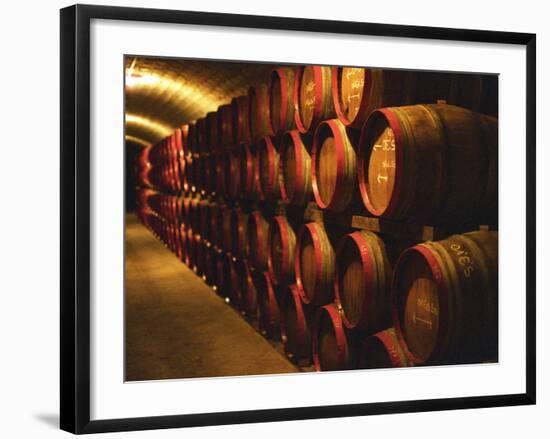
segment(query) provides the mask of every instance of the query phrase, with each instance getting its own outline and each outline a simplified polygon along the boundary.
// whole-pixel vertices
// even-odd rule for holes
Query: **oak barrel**
[[[335,256],[334,248],[327,234],[323,225],[319,223],[312,222],[302,225],[298,233],[295,254],[295,270],[296,282],[302,293],[304,303],[312,303],[316,305],[323,305],[332,301],[334,296],[333,291]]]
[[[246,143],[242,143],[238,146],[240,166],[240,181],[239,186],[241,197],[249,199],[254,199],[258,192],[257,169],[255,153],[256,149],[253,145]]]
[[[218,117],[217,112],[209,112],[206,116],[206,121],[207,147],[201,152],[206,153],[210,153],[215,152],[219,148],[218,125]]]
[[[274,135],[279,135],[294,128],[294,83],[295,69],[290,67],[277,67],[271,73],[268,86],[269,108],[269,112],[271,128]]]
[[[295,257],[296,237],[293,228],[285,216],[274,216],[271,221],[269,231],[268,269],[271,276],[275,284],[289,284],[294,283],[295,279],[294,262]]]
[[[311,165],[311,157],[302,137],[297,130],[292,130],[287,132],[282,136],[279,149],[280,155],[280,172],[282,176],[280,186],[281,198],[286,204],[302,206],[311,200],[312,194]]]
[[[478,231],[453,236],[441,241],[419,244],[405,251],[400,257],[395,268],[392,284],[393,298],[393,323],[400,342],[410,360],[416,364],[442,364],[471,363],[489,360],[498,357],[498,232]]]
[[[207,131],[206,118],[205,117],[197,119],[196,124],[196,128],[197,132],[196,137],[197,144],[196,145],[196,153],[202,153],[208,151],[208,142]]]
[[[296,73],[294,85],[295,122],[297,129],[300,133],[306,133],[313,132],[318,125],[324,120],[331,119],[336,117],[332,93],[332,68],[327,66],[304,66],[296,68]]]
[[[259,184],[260,191],[264,200],[275,200],[280,198],[280,193],[281,179],[279,161],[279,154],[274,145],[272,137],[264,137],[256,144],[257,152],[257,161]]]
[[[394,329],[390,328],[376,333],[366,338],[360,349],[358,367],[367,369],[374,368],[382,368],[405,367],[413,365],[407,358],[400,344]]]
[[[233,130],[232,109],[231,104],[220,105],[217,112],[218,114],[218,140],[220,148],[228,149],[232,147],[234,138],[233,134]]]
[[[315,369],[318,371],[332,371],[349,369],[352,365],[352,358],[344,326],[339,312],[336,305],[331,303],[318,309],[314,321],[312,332],[312,352]]]
[[[231,235],[232,246],[231,251],[235,256],[243,258],[247,257],[248,253],[248,237],[247,233],[248,229],[248,213],[241,208],[235,208],[231,210]]]
[[[225,197],[231,200],[234,200],[238,198],[240,194],[240,156],[237,150],[227,150],[224,156],[223,173],[223,179],[224,189],[223,193]]]
[[[320,208],[335,211],[344,211],[353,200],[356,193],[357,170],[356,159],[356,154],[345,126],[336,118],[320,123],[315,132],[312,150],[312,187],[316,203]]]
[[[265,136],[268,136],[273,134],[271,127],[269,112],[268,92],[268,88],[266,84],[261,84],[254,87],[250,87],[248,92],[249,102],[249,121],[251,137],[251,142],[256,142]]]
[[[232,110],[233,126],[232,130],[234,138],[233,139],[233,144],[238,145],[241,143],[250,141],[249,110],[249,96],[240,96],[232,99],[231,104]]]
[[[362,129],[359,147],[358,180],[364,205],[373,215],[396,219],[404,219],[422,221],[451,219],[455,221],[463,220],[493,223],[497,214],[497,147],[498,127],[496,119],[448,104],[433,104],[386,108],[374,111]]]
[[[275,290],[268,273],[266,272],[257,272],[255,275],[254,280],[256,288],[258,307],[257,306],[259,328],[261,333],[266,337],[270,339],[278,339],[280,335],[280,320],[279,307]]]
[[[258,209],[249,215],[248,222],[248,233],[249,249],[248,258],[252,265],[257,269],[263,271],[267,269],[268,254],[269,224],[263,215]]]
[[[340,239],[336,252],[336,262],[334,282],[335,302],[342,308],[342,319],[347,328],[360,328],[372,333],[388,326],[391,322],[390,301],[391,268],[386,252],[384,242],[374,233],[367,231],[357,231],[346,235]]]
[[[280,317],[281,327],[281,337],[287,356],[294,362],[298,363],[302,362],[311,363],[311,350],[310,317],[311,310],[307,306],[302,303],[299,291],[299,287],[295,285],[290,285],[285,289],[281,303]]]

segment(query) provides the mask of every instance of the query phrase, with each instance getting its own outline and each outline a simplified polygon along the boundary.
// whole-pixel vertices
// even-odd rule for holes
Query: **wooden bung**
[[[478,231],[453,236],[441,241],[419,244],[405,251],[400,257],[395,268],[392,284],[393,298],[392,312],[394,328],[409,360],[416,364],[443,364],[472,363],[496,359],[498,351],[498,232]]]
[[[372,113],[362,130],[359,145],[358,180],[363,203],[371,214],[385,218],[421,221],[441,221],[445,220],[493,223],[497,214],[497,159],[498,125],[496,119],[448,104],[433,104],[379,109]]]
[[[391,323],[390,300],[391,268],[386,252],[384,242],[374,233],[362,230],[348,234],[341,238],[338,244],[336,252],[336,262],[334,282],[335,302],[342,308],[342,318],[346,328],[359,328],[372,333],[387,327]]]

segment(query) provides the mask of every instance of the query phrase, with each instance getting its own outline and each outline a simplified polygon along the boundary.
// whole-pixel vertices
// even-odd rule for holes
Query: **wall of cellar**
[[[233,96],[214,111],[198,114],[193,121],[184,121],[160,140],[146,143],[129,158],[127,181],[135,195],[135,210],[141,222],[176,256],[266,338],[282,342],[289,361],[316,371],[487,362],[498,361],[498,167],[498,80],[497,76],[342,67],[264,65],[246,73],[248,92]]]

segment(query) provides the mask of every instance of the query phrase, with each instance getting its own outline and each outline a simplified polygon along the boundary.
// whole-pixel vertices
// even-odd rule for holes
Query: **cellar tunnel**
[[[127,381],[271,374],[489,362],[498,360],[498,75],[457,72],[425,72],[364,67],[286,65],[151,57],[125,56],[125,375]]]

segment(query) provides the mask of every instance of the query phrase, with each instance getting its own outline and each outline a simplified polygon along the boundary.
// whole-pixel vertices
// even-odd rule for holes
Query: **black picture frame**
[[[536,38],[535,34],[319,20],[284,17],[273,17],[104,6],[75,5],[60,10],[61,156],[61,222],[60,361],[60,424],[62,429],[76,434],[151,429],[338,417],[536,404],[536,334],[535,330],[536,228],[535,146],[536,142]],[[526,247],[526,393],[503,395],[308,407],[216,413],[187,414],[120,419],[90,420],[90,125],[90,23],[92,19],[121,20],[283,30],[429,39],[521,45],[526,47],[526,144],[527,150]]]

